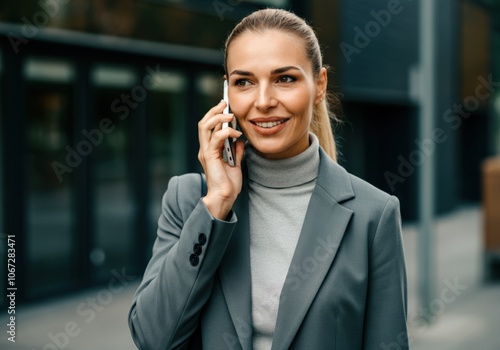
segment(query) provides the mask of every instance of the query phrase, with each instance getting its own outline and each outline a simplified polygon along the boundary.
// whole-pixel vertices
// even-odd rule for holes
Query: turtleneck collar
[[[319,142],[317,136],[309,132],[310,145],[305,151],[291,158],[275,160],[264,158],[258,154],[252,146],[248,143],[245,152],[249,180],[270,188],[287,188],[301,185],[317,179],[319,167]]]

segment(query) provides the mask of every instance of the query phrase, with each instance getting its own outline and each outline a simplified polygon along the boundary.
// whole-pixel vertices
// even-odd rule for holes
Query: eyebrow
[[[271,71],[271,73],[272,75],[285,73],[286,72],[290,70],[301,70],[297,67],[293,66],[286,66],[284,67],[278,68]],[[230,75],[234,75],[235,74],[245,76],[251,76],[255,75],[251,72],[242,70],[234,70],[234,71],[230,73]]]

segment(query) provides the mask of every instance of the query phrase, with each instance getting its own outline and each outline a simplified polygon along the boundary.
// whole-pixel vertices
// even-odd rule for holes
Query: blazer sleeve
[[[391,196],[387,202],[380,219],[369,253],[369,271],[368,290],[365,313],[364,326],[363,349],[368,350],[396,348],[401,349],[408,349],[407,318],[407,288],[404,252],[403,248],[399,202],[396,197]]]
[[[232,234],[236,221],[234,212],[228,222],[218,220],[213,218],[202,201],[199,174],[189,174],[178,177],[173,177],[169,182],[167,190],[162,201],[162,213],[158,222],[157,237],[154,244],[152,257],[145,271],[142,281],[135,294],[128,317],[132,338],[139,349],[174,349],[187,347],[191,336],[196,329],[201,311],[211,294],[215,274]]]

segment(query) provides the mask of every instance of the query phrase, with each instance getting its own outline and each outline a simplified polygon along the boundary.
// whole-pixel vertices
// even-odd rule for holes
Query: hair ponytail
[[[325,152],[329,155],[332,160],[337,161],[337,152],[336,145],[332,128],[332,121],[337,121],[335,114],[331,111],[328,99],[330,98],[336,102],[337,98],[334,96],[328,96],[328,93],[326,98],[314,107],[312,119],[310,125],[310,131],[318,137],[319,143]]]

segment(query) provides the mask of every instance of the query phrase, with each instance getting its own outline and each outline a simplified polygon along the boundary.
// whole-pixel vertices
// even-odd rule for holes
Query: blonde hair
[[[226,41],[225,46],[224,68],[227,75],[227,59],[228,49],[232,41],[247,31],[261,32],[267,30],[279,30],[294,34],[298,37],[303,39],[305,46],[307,56],[311,62],[314,74],[318,76],[323,65],[322,60],[323,60],[319,42],[313,30],[303,19],[288,11],[279,9],[264,9],[253,12],[238,23],[229,35]],[[331,120],[337,121],[335,114],[330,110],[329,102],[337,103],[336,96],[327,94],[327,97],[314,106],[312,118],[309,129],[313,133],[318,137],[320,145],[331,158],[336,162],[337,156],[336,146],[332,129]]]

